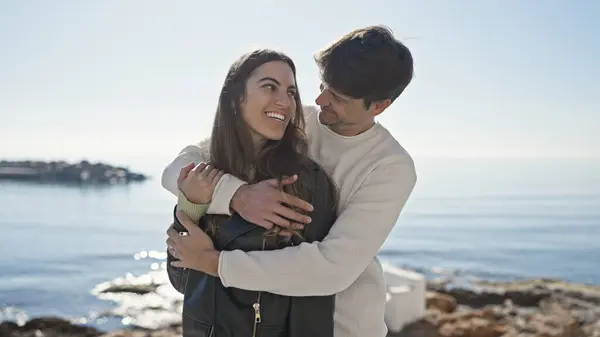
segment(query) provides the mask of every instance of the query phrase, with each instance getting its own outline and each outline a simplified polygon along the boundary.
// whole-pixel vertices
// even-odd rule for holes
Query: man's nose
[[[328,105],[328,100],[327,95],[325,90],[322,90],[315,100],[315,103],[320,106],[324,106]]]

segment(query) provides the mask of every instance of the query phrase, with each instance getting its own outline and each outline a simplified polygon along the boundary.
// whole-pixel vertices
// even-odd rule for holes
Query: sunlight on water
[[[106,317],[111,316],[121,317],[121,324],[151,328],[155,328],[179,321],[181,317],[183,295],[177,292],[170,284],[166,270],[166,262],[153,262],[150,266],[152,271],[138,276],[128,273],[124,276],[116,278],[110,281],[99,284],[90,292],[100,299],[116,303],[115,308],[102,315]],[[142,251],[134,255],[136,260],[150,258],[162,260],[166,259],[166,253],[154,251]]]
[[[122,325],[152,327],[180,320],[182,295],[176,292],[170,284],[166,272],[166,230],[173,220],[172,211],[176,198],[161,187],[159,180],[142,184],[108,189],[85,189],[25,184],[0,183],[0,226],[3,231],[0,241],[0,318],[23,322],[28,318],[49,315],[64,317],[80,323],[108,329]],[[600,165],[596,163],[504,162],[459,161],[427,163],[419,159],[419,182],[396,226],[379,253],[381,261],[415,270],[429,277],[508,279],[527,277],[547,277],[587,283],[600,283],[596,256],[600,254],[600,241],[592,239],[600,235],[600,175]],[[154,164],[141,171],[158,172],[161,165]],[[35,213],[22,205],[31,205],[33,200],[37,206]],[[120,292],[104,292],[112,287],[122,287]],[[23,243],[28,244],[27,255],[22,252]]]
[[[3,308],[0,307],[0,322],[8,320],[13,321],[17,324],[21,326],[24,325],[29,318],[25,312],[14,307],[10,306],[7,306]]]
[[[166,252],[160,252],[152,250],[153,251],[142,251],[134,254],[134,258],[135,260],[139,260],[147,258],[151,258],[155,259],[164,260],[168,257]]]

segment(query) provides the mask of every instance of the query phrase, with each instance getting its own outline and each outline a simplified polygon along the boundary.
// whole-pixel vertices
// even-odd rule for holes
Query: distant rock
[[[124,284],[122,285],[114,285],[110,286],[106,289],[102,290],[101,293],[131,293],[135,294],[142,295],[154,292],[158,286],[153,284],[147,285],[148,284],[134,285]]]
[[[117,167],[102,163],[91,163],[87,161],[72,164],[62,161],[0,161],[0,180],[23,181],[45,183],[80,184],[107,185],[126,184],[132,182],[139,182],[147,180],[149,178],[142,174],[132,172],[125,168],[121,167]]]

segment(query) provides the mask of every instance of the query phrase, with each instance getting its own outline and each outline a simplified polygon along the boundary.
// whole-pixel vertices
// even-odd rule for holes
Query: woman
[[[332,181],[318,165],[309,159],[307,142],[304,133],[304,116],[296,82],[296,70],[293,61],[284,54],[270,50],[258,50],[244,55],[231,66],[221,91],[211,138],[209,166],[195,167],[205,172],[203,181],[179,178],[180,193],[178,207],[191,218],[203,216],[199,222],[200,227],[209,234],[217,250],[266,250],[279,249],[306,241],[322,241],[335,221],[337,192]],[[198,337],[258,336],[262,337],[333,336],[334,295],[318,297],[293,297],[224,287],[218,278],[193,270],[184,270],[171,266],[170,262],[175,260],[176,252],[169,250],[167,267],[171,282],[184,296],[183,321],[183,336]],[[284,191],[312,203],[314,209],[309,215],[313,221],[301,231],[283,234],[276,229],[268,230],[248,222],[235,213],[230,217],[218,215],[204,215],[205,206],[211,199],[215,183],[224,171],[250,183],[275,178],[279,180],[297,174],[297,180],[294,184],[279,187]],[[178,231],[185,231],[175,216]]]

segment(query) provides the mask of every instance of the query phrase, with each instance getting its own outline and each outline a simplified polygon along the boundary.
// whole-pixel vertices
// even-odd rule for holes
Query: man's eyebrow
[[[346,102],[349,100],[348,98],[344,97],[337,93],[331,90],[331,88],[327,88],[331,94],[339,100]]]
[[[344,102],[348,102],[350,98],[347,98],[342,96],[336,92],[328,85],[324,84],[324,82],[321,82],[320,87],[324,89],[325,90],[329,91],[332,96],[338,100]]]

